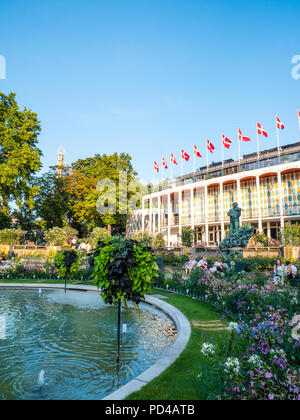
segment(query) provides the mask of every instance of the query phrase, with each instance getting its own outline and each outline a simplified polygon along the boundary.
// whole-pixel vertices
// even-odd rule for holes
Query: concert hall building
[[[162,233],[168,246],[173,247],[180,245],[179,237],[183,228],[191,228],[197,230],[197,242],[204,246],[217,246],[225,236],[225,232],[229,227],[229,218],[227,214],[235,201],[242,209],[241,223],[254,226],[257,232],[263,232],[269,237],[278,239],[279,232],[286,222],[291,223],[299,222],[300,218],[300,142],[281,147],[279,155],[277,148],[260,152],[259,161],[256,153],[245,155],[240,161],[228,160],[223,163],[214,163],[210,166],[201,168],[194,173],[170,180],[166,189],[143,196],[142,209],[134,212],[128,219],[127,232],[129,236],[145,231],[153,234]]]

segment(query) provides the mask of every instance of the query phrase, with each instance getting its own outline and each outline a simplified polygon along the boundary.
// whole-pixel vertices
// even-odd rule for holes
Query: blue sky
[[[76,0],[53,1],[15,0],[8,2],[0,1],[0,55],[5,56],[7,64],[7,79],[0,81],[0,90],[5,93],[16,91],[18,102],[37,112],[42,122],[40,146],[44,153],[43,162],[45,170],[56,161],[56,149],[62,144],[66,150],[67,163],[98,153],[128,152],[132,156],[134,166],[144,180],[152,178],[153,160],[160,162],[163,155],[167,158],[172,151],[179,161],[181,147],[191,154],[194,142],[205,157],[205,139],[209,138],[216,147],[214,161],[221,159],[221,133],[233,140],[232,150],[224,153],[226,158],[237,156],[237,128],[241,127],[244,133],[252,138],[252,143],[242,145],[242,153],[256,151],[256,121],[259,120],[270,134],[269,139],[261,139],[261,149],[276,146],[275,114],[286,124],[286,130],[280,134],[282,145],[299,140],[297,109],[300,104],[300,81],[292,78],[292,57],[300,53],[300,1],[291,1],[189,0],[89,0],[85,2]],[[199,167],[206,164],[206,158],[198,160]],[[192,170],[192,164],[185,164],[186,173]]]

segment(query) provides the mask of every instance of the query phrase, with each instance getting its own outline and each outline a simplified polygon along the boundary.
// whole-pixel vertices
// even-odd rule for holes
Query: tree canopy
[[[41,130],[40,122],[38,118],[37,114],[25,108],[21,111],[16,101],[16,95],[13,93],[6,95],[0,92],[0,210],[7,214],[10,202],[14,200],[20,208],[25,202],[33,209],[34,196],[37,194],[38,190],[32,183],[32,177],[41,167],[41,159],[42,153],[38,146],[38,136]]]
[[[130,155],[123,153],[120,154],[116,153],[112,155],[100,155],[98,154],[91,158],[81,159],[72,164],[73,172],[67,177],[66,186],[66,190],[69,194],[69,199],[70,209],[76,220],[86,224],[86,228],[90,229],[99,226],[103,226],[113,225],[119,231],[124,230],[126,225],[126,207],[125,211],[120,211],[120,200],[121,194],[126,195],[127,200],[133,193],[128,190],[128,186],[135,178],[137,174],[133,169]],[[97,206],[98,200],[105,194],[106,201],[110,201],[115,203],[115,214],[100,214]],[[107,179],[115,186],[115,190],[110,194],[105,187]],[[123,188],[119,188],[123,181]],[[120,182],[120,176],[124,177]]]

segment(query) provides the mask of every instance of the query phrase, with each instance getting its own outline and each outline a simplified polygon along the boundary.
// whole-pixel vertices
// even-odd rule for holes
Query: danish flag
[[[279,120],[278,116],[276,117],[277,127],[278,129],[282,129],[282,131],[285,127],[283,123]]]
[[[300,112],[298,109],[298,115],[299,129],[300,127]]]
[[[212,154],[215,149],[214,145],[207,139],[207,148]]]
[[[196,156],[201,158],[202,156],[198,150],[196,145],[194,145],[194,153]]]
[[[230,149],[232,142],[231,140],[227,138],[223,135],[222,136],[222,142],[225,148]]]
[[[173,154],[171,152],[171,163],[176,164],[174,165],[178,165],[178,164]]]
[[[157,163],[158,162],[154,162],[154,170],[158,172],[159,172],[159,167]]]
[[[262,136],[268,137],[268,133],[262,128],[261,124],[257,122],[257,133],[260,135],[264,135]]]
[[[241,130],[240,128],[238,132],[239,134],[239,140],[242,141],[247,142],[252,140],[250,138],[243,135],[241,131]]]
[[[190,155],[188,154],[182,149],[182,158],[186,160],[188,162],[190,158]]]
[[[165,159],[163,156],[162,163],[163,167],[166,169],[168,169],[168,167]]]

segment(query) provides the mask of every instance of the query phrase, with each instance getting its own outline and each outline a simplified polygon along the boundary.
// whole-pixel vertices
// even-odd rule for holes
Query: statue
[[[238,205],[235,201],[231,210],[227,213],[230,218],[230,235],[227,236],[219,246],[219,250],[223,251],[228,250],[228,251],[235,248],[242,248],[242,249],[246,248],[249,241],[254,232],[254,227],[246,226],[240,227],[240,218],[242,210]]]
[[[230,235],[232,235],[234,233],[239,231],[240,225],[239,221],[241,214],[242,209],[239,208],[237,203],[235,202],[233,203],[233,207],[228,213],[229,218],[230,216]]]

